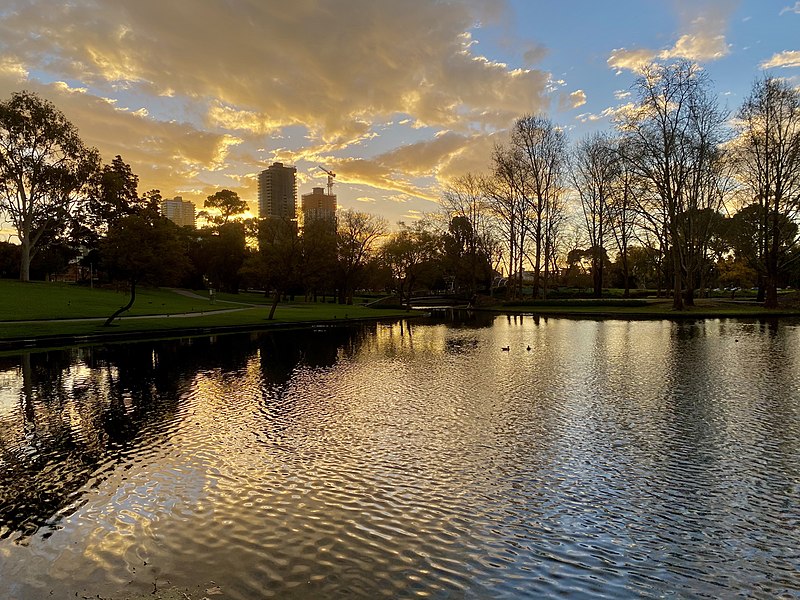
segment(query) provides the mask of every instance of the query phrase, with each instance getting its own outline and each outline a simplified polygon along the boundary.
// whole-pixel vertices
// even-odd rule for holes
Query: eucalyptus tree
[[[22,91],[13,94],[9,100],[0,103],[0,212],[4,212],[14,228],[21,245],[20,276],[21,281],[29,281],[31,260],[42,246],[64,233],[70,224],[77,205],[83,200],[100,162],[97,150],[86,148],[73,124],[49,101],[31,92]]]
[[[248,209],[247,202],[239,197],[237,193],[227,189],[217,191],[213,194],[208,196],[204,202],[204,208],[209,209],[213,209],[220,214],[213,214],[206,210],[200,212],[198,216],[202,216],[212,223],[218,226],[226,225],[233,217],[244,214]]]
[[[794,224],[800,212],[800,91],[785,80],[767,76],[755,83],[751,92],[738,113],[738,138],[734,146],[740,173],[759,212],[759,245],[758,254],[763,262],[763,281],[765,306],[772,309],[778,305],[777,288],[781,271],[800,254],[792,251],[798,247],[798,232]]]

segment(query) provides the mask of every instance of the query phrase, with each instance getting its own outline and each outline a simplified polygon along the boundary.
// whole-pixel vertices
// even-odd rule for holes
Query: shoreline
[[[372,317],[360,317],[306,321],[267,321],[260,323],[229,325],[213,325],[166,329],[146,329],[114,332],[108,331],[83,334],[60,334],[4,338],[0,338],[0,355],[11,354],[21,351],[34,350],[42,351],[63,348],[138,341],[152,341],[206,336],[279,330],[326,328],[346,326],[354,324],[385,321],[422,316],[423,315],[379,315]]]
[[[466,310],[499,316],[520,317],[640,321],[653,320],[683,321],[717,319],[736,319],[763,320],[800,318],[800,310],[778,309],[768,312],[762,310],[716,310],[700,307],[682,312],[669,310],[628,307],[610,308],[597,306],[598,310],[588,310],[584,307],[554,306],[490,306],[467,309],[459,307],[432,307],[407,311],[393,311],[388,314],[327,319],[250,322],[239,324],[212,324],[162,329],[158,328],[147,328],[122,331],[97,331],[88,333],[29,335],[0,338],[0,355],[29,350],[44,350],[78,346],[157,340],[278,330],[326,328],[347,326],[352,324],[422,318],[431,313],[441,310]],[[56,323],[60,320],[38,320],[43,323]],[[147,319],[138,316],[136,320]]]

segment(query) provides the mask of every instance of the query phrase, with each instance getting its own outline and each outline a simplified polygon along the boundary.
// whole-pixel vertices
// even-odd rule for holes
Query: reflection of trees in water
[[[444,307],[446,308],[436,308],[429,311],[429,316],[425,317],[424,324],[445,324],[453,327],[482,329],[493,326],[496,317],[496,313],[484,311],[477,311]]]
[[[180,414],[181,401],[198,372],[236,373],[245,368],[256,350],[260,349],[261,372],[265,385],[280,397],[298,367],[326,368],[335,364],[341,356],[356,353],[370,326],[346,327],[197,338],[57,350],[3,358],[0,365],[5,371],[16,370],[19,401],[17,410],[0,418],[0,538],[31,536],[44,526],[56,527],[59,515],[80,502],[80,491],[88,484],[95,488],[125,458],[145,446],[157,446],[171,436]]]
[[[308,367],[314,369],[322,369],[334,366],[341,356],[352,357],[357,353],[369,331],[375,331],[375,324],[319,328],[315,330],[308,329],[267,333],[260,338],[258,346],[260,350],[261,370],[266,384],[271,387],[280,387],[288,383],[298,367]]]
[[[80,501],[75,493],[94,478],[93,485],[97,485],[108,470],[123,459],[127,451],[143,441],[141,432],[147,428],[147,437],[169,435],[169,425],[177,413],[181,374],[164,364],[161,354],[149,344],[132,344],[99,348],[61,350],[18,356],[19,410],[0,421],[0,458],[3,468],[0,478],[0,537],[8,537],[17,532],[24,536],[31,535],[69,505]]]

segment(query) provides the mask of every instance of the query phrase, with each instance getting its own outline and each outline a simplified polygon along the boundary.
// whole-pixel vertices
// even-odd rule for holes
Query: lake
[[[440,318],[77,348],[0,357],[0,599],[156,597],[171,590],[181,598],[572,598],[800,597],[800,323],[718,320],[687,322],[548,319],[443,314]]]

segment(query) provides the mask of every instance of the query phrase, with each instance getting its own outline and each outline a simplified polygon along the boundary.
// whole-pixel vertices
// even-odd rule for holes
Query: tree
[[[30,281],[30,261],[46,241],[54,239],[69,226],[71,215],[99,165],[99,156],[96,150],[85,147],[76,129],[52,103],[30,92],[23,91],[13,94],[10,100],[0,103],[0,210],[6,213],[16,231],[21,244],[20,280]]]
[[[385,219],[371,214],[348,210],[343,212],[338,216],[337,239],[339,304],[352,304],[354,289],[360,275],[363,271],[379,240],[387,231],[387,224]]]
[[[424,270],[432,268],[432,264],[440,255],[441,237],[423,222],[416,222],[412,226],[408,226],[401,222],[398,231],[390,235],[388,239],[381,249],[381,255],[385,265],[389,267],[401,298],[401,302],[405,299],[406,306],[410,309],[414,287],[422,277]]]
[[[275,294],[267,319],[272,320],[279,301],[286,291],[297,285],[300,279],[299,267],[301,262],[301,246],[295,221],[281,218],[268,218],[261,221],[261,229],[259,239],[259,254],[248,267],[260,273],[267,289],[273,289]]]
[[[591,255],[591,270],[593,281],[593,295],[597,298],[601,297],[604,280],[604,267],[606,252],[606,241],[611,229],[611,209],[612,199],[616,192],[616,185],[619,175],[621,160],[607,135],[593,134],[579,143],[572,157],[571,179],[580,199],[587,233],[589,238]]]
[[[613,185],[613,195],[608,205],[610,229],[618,251],[618,264],[620,268],[624,291],[623,297],[628,298],[630,294],[630,285],[631,273],[628,250],[633,239],[637,221],[636,205],[637,189],[635,176],[623,158],[625,152],[620,150],[619,139],[615,146],[618,167]]]
[[[166,218],[157,218],[152,220],[138,214],[123,217],[111,227],[101,245],[101,249],[104,265],[114,277],[127,280],[130,285],[130,298],[128,304],[122,307],[109,317],[103,325],[108,326],[121,314],[131,308],[135,302],[137,285],[142,282],[148,282],[154,284],[168,284],[179,280],[188,267],[185,247],[180,241],[177,226]]]
[[[524,256],[523,250],[527,228],[524,223],[527,217],[525,210],[526,203],[524,196],[525,185],[523,171],[519,166],[520,162],[519,151],[509,147],[496,145],[492,155],[492,174],[484,180],[483,184],[489,209],[495,220],[505,250],[506,262],[508,269],[508,297],[514,298],[521,292],[522,282],[522,268]]]
[[[201,231],[206,261],[204,273],[209,286],[234,294],[238,293],[240,280],[239,272],[247,255],[245,228],[243,222],[229,222],[213,228]]]
[[[445,190],[442,199],[442,204],[449,220],[448,234],[445,240],[445,251],[454,280],[454,286],[465,289],[471,298],[477,291],[479,280],[483,282],[487,277],[486,267],[489,250],[493,245],[488,216],[488,205],[485,182],[480,178],[470,173],[452,181]]]
[[[558,239],[564,215],[564,204],[563,200],[566,159],[566,140],[563,130],[542,115],[527,115],[517,119],[512,129],[511,143],[518,161],[518,168],[522,169],[522,188],[521,225],[520,249],[525,250],[525,233],[533,235],[533,257],[532,262],[534,271],[533,296],[538,296],[541,288],[546,296],[550,273],[555,267]],[[521,277],[523,264],[520,259],[519,272]]]
[[[145,201],[138,196],[138,176],[133,173],[130,165],[124,162],[120,155],[116,155],[110,164],[103,165],[97,173],[86,207],[86,217],[87,223],[96,235],[101,235],[111,226],[117,223],[122,217],[135,214],[142,208]]]
[[[217,225],[223,225],[227,224],[231,217],[245,213],[248,209],[247,202],[239,198],[237,193],[227,189],[223,189],[207,197],[204,203],[204,208],[211,208],[219,211],[219,215],[212,215],[207,211],[201,211],[200,216],[204,217],[209,221]]]
[[[495,243],[488,231],[483,235],[478,235],[468,217],[456,215],[451,218],[446,232],[443,237],[443,256],[445,275],[451,279],[453,290],[465,293],[471,300],[480,289],[489,290],[492,282],[492,253],[495,249]]]
[[[758,252],[763,260],[763,274],[764,300],[766,308],[775,308],[778,304],[777,289],[780,272],[788,265],[789,257],[798,257],[797,253],[789,252],[799,243],[796,227],[792,236],[787,228],[798,216],[800,209],[800,92],[787,81],[767,76],[754,84],[752,91],[739,111],[739,136],[736,147],[736,155],[740,173],[759,211],[760,248]]]
[[[663,215],[662,223],[655,223],[654,234],[663,237],[665,252],[668,245],[673,279],[673,308],[681,311],[684,307],[683,285],[688,282],[687,302],[691,305],[695,274],[700,262],[697,254],[703,246],[702,239],[697,238],[691,215],[700,208],[717,208],[721,201],[717,168],[719,164],[721,132],[726,117],[708,91],[710,83],[707,75],[696,65],[687,61],[679,61],[670,65],[652,64],[645,67],[634,85],[638,98],[637,106],[623,116],[619,125],[624,137],[625,158],[633,171],[648,188],[645,198],[656,201],[656,206],[642,210],[646,215]],[[688,219],[682,219],[680,215],[688,215]]]
[[[322,293],[324,302],[327,291],[333,291],[334,285],[334,275],[337,264],[337,239],[335,221],[327,219],[313,219],[306,219],[303,226],[301,242],[302,248],[302,262],[301,273],[307,297],[310,293],[316,302],[318,293]]]

